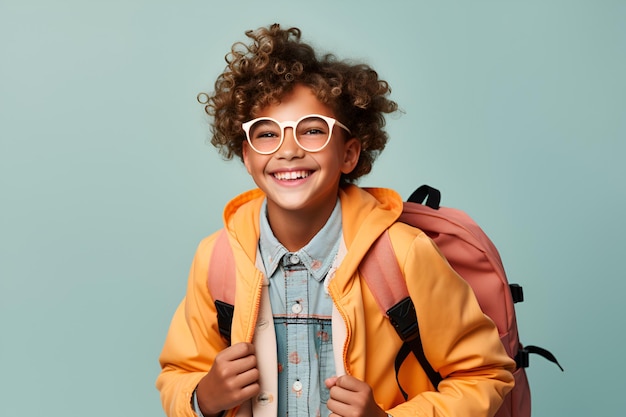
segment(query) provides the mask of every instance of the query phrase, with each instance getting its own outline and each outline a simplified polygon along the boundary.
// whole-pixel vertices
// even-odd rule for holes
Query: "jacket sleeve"
[[[157,388],[160,392],[163,407],[168,417],[195,417],[191,402],[193,392],[201,379],[209,370],[218,352],[227,347],[219,334],[214,303],[207,289],[207,281],[208,265],[215,240],[215,234],[201,241],[196,252],[190,271],[186,294],[173,316],[159,360],[162,369],[156,381]]]
[[[425,354],[432,366],[444,378],[437,390],[415,393],[409,401],[389,411],[394,417],[411,416],[433,417],[438,416],[458,417],[463,416],[493,416],[499,408],[505,395],[512,389],[514,382],[512,373],[516,364],[507,354],[500,340],[496,326],[481,310],[470,286],[454,272],[436,246],[425,234],[419,233],[404,250],[396,253],[407,280],[408,289],[415,306]]]

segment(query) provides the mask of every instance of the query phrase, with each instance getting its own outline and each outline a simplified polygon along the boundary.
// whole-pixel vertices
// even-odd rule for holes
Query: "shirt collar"
[[[328,220],[321,230],[316,234],[306,246],[293,254],[298,256],[313,278],[320,282],[325,277],[332,264],[337,251],[342,229],[341,214],[341,206],[338,198],[336,204]],[[274,274],[285,254],[290,253],[275,237],[267,219],[267,202],[264,200],[260,213],[260,232],[259,247],[266,275],[271,278]]]

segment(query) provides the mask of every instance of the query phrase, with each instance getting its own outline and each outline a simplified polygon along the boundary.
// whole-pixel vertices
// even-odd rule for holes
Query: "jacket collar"
[[[403,205],[402,199],[397,192],[390,189],[380,188],[363,188],[353,185],[349,185],[340,189],[339,196],[341,203],[343,226],[343,236],[348,252],[341,266],[349,276],[357,269],[360,262],[376,239],[400,217]],[[254,189],[246,192],[232,199],[225,207],[223,216],[225,225],[231,237],[231,242],[236,242],[250,260],[251,264],[255,263],[260,232],[259,215],[265,195],[260,189]]]

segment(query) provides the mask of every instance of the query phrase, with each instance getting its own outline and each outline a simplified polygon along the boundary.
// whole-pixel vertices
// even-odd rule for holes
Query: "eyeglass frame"
[[[332,137],[333,128],[336,125],[351,134],[350,129],[342,123],[331,117],[318,114],[309,114],[301,117],[295,121],[286,121],[280,122],[270,117],[261,117],[242,123],[242,128],[246,135],[246,140],[252,149],[259,154],[264,155],[269,155],[278,151],[284,142],[285,136],[285,128],[290,127],[293,131],[293,136],[296,143],[300,148],[308,152],[320,152],[328,145]],[[296,134],[296,128],[299,123],[304,120],[313,117],[320,118],[326,122],[329,128],[329,132],[328,137],[324,145],[319,148],[314,150],[304,147],[299,141]],[[250,136],[250,129],[255,123],[266,120],[276,123],[281,130],[281,135],[280,140],[276,148],[271,151],[260,151],[253,146]]]

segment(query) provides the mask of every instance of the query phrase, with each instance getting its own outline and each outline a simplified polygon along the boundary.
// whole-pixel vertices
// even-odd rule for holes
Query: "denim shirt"
[[[261,209],[259,248],[266,274],[269,278],[269,293],[277,339],[278,375],[278,416],[301,417],[318,416],[327,417],[330,413],[326,405],[329,398],[329,392],[324,383],[325,379],[335,375],[331,326],[332,300],[325,289],[324,280],[336,256],[342,232],[341,211],[339,199],[326,224],[305,247],[296,252],[289,252],[274,236],[266,216],[266,202]]]

